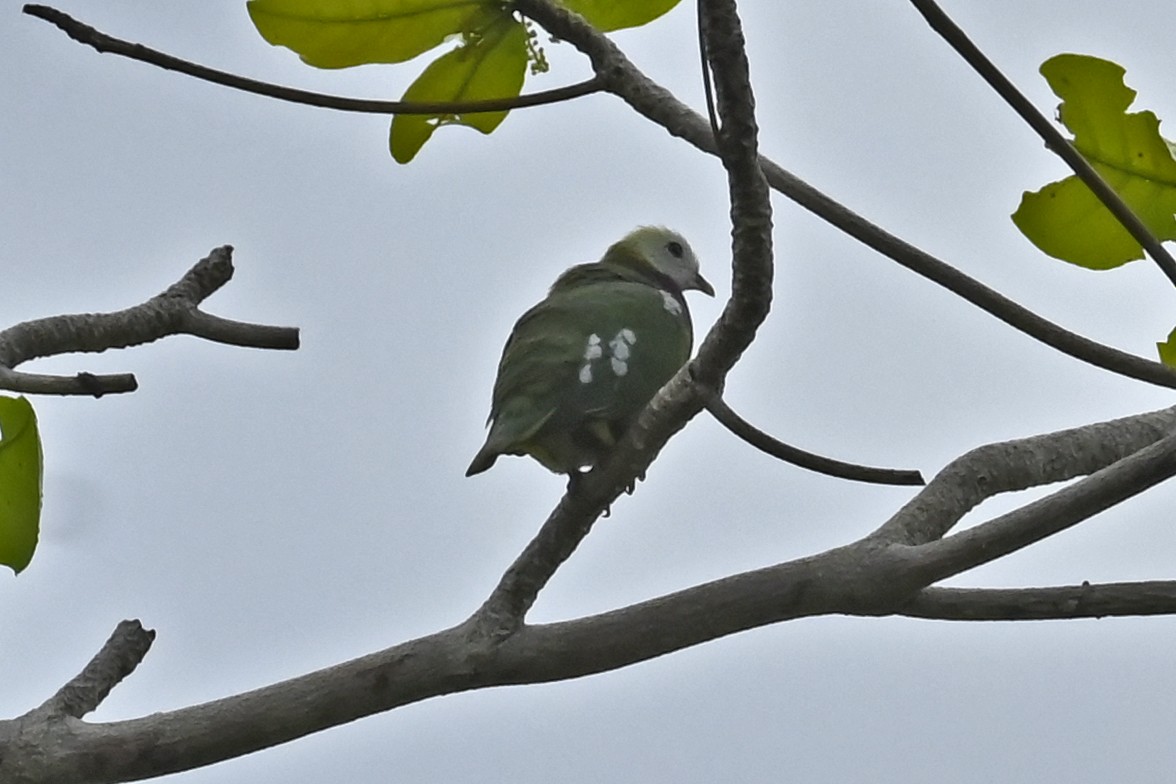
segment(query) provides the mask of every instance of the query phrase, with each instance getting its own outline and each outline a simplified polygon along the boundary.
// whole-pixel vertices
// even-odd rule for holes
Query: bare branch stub
[[[83,395],[99,397],[105,394],[134,391],[138,385],[132,374],[102,375],[81,372],[75,376],[56,376],[16,371],[18,365],[33,359],[70,353],[98,352],[144,344],[170,335],[185,334],[237,346],[290,350],[299,347],[299,336],[296,328],[251,324],[223,319],[200,310],[199,304],[228,282],[233,276],[232,247],[227,245],[215,249],[191,268],[182,278],[163,292],[141,304],[114,313],[61,315],[21,323],[0,331],[0,389],[32,394]]]
[[[66,716],[78,719],[96,709],[115,686],[134,671],[147,653],[155,637],[155,632],[144,628],[138,620],[125,620],[120,622],[108,640],[81,672],[67,683],[52,697],[32,712],[47,718]]]

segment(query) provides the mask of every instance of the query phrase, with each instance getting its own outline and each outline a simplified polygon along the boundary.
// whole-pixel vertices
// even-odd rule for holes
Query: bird
[[[713,286],[700,274],[697,256],[680,233],[661,226],[640,226],[607,248],[600,261],[573,266],[557,277],[546,297],[519,317],[503,349],[493,389],[487,437],[466,471],[468,477],[488,470],[501,455],[529,455],[550,471],[569,476],[569,489],[582,472],[601,463],[652,397],[690,358],[694,332],[684,292],[692,289],[714,297]]]

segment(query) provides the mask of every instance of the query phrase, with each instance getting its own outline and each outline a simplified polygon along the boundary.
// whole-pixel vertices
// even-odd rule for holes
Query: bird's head
[[[672,281],[682,290],[697,290],[714,297],[714,288],[699,273],[699,261],[687,241],[680,234],[665,227],[642,226],[629,233],[617,244]]]

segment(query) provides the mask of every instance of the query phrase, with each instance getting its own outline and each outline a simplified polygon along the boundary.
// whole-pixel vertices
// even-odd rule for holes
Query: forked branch
[[[19,365],[33,359],[70,353],[98,352],[148,343],[170,335],[187,334],[217,342],[246,347],[291,350],[299,346],[298,329],[240,322],[208,314],[199,308],[200,303],[230,280],[234,272],[231,246],[221,246],[197,263],[176,283],[160,294],[136,306],[112,313],[60,315],[21,323],[0,331],[0,389],[30,394],[99,395],[132,391],[138,387],[134,375],[128,374],[59,376],[28,373],[15,370]]]

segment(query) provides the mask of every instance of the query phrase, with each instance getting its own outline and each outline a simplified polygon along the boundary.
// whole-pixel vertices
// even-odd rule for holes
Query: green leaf
[[[1165,342],[1156,344],[1159,356],[1162,363],[1172,367],[1176,367],[1176,329],[1173,329]]]
[[[1151,111],[1125,112],[1137,94],[1123,83],[1124,68],[1114,63],[1086,55],[1061,54],[1045,62],[1040,69],[1054,91],[1063,101],[1059,108],[1059,118],[1074,134],[1074,145],[1160,240],[1176,239],[1176,165],[1171,144],[1159,135],[1159,121]],[[1025,195],[1012,219],[1021,231],[1046,254],[1092,269],[1109,269],[1144,256],[1141,247],[1075,175]]]
[[[28,565],[37,544],[42,492],[42,451],[33,408],[25,398],[0,397],[0,563],[9,566],[18,573]]]
[[[403,101],[424,102],[454,102],[517,97],[523,84],[528,58],[526,29],[522,24],[506,16],[479,36],[469,38],[458,48],[443,55],[428,66],[403,95]],[[505,118],[507,111],[446,115],[396,115],[392,121],[390,135],[390,147],[393,158],[402,164],[410,161],[439,126],[451,124],[469,126],[489,135]]]
[[[371,63],[393,63],[406,61],[441,44],[447,37],[480,30],[498,19],[510,18],[510,12],[503,3],[492,0],[249,0],[246,7],[255,26],[268,43],[287,47],[298,53],[304,62],[320,68],[339,68]]]
[[[581,15],[600,31],[606,32],[643,25],[663,15],[677,5],[680,0],[563,0],[563,5]]]

